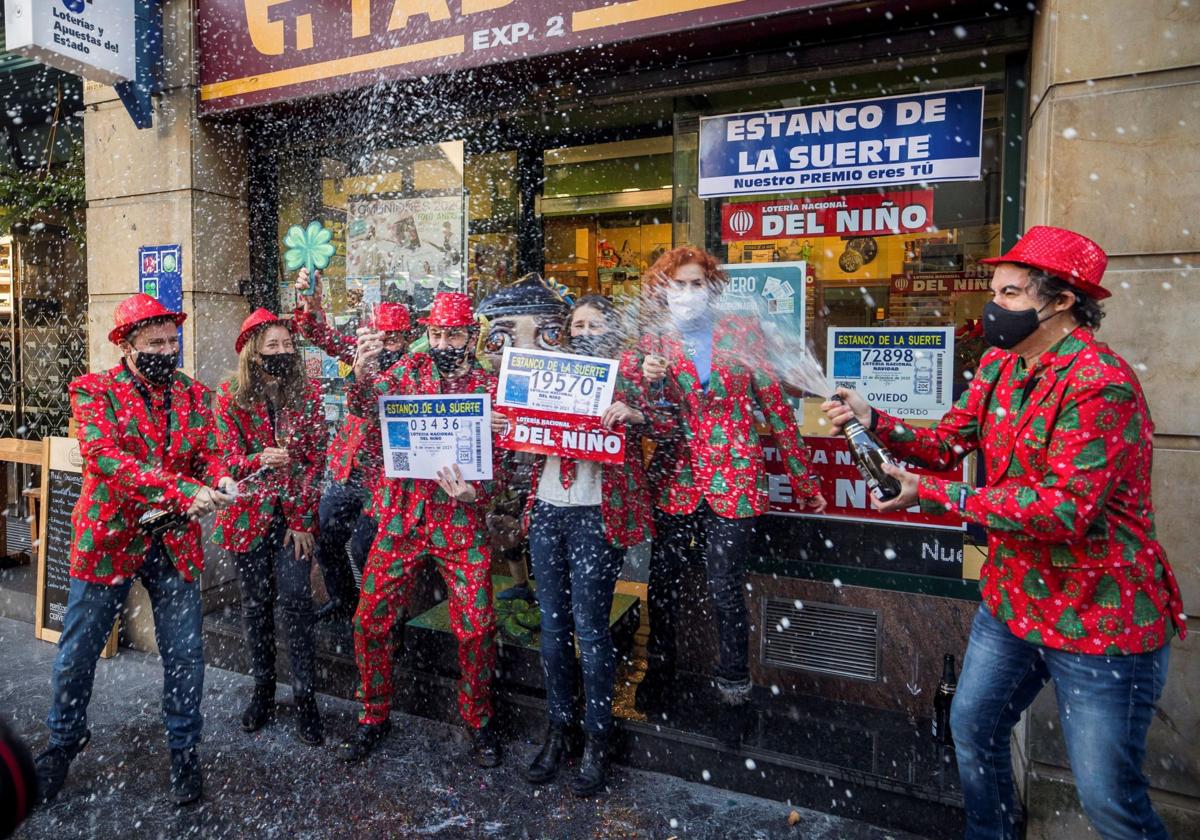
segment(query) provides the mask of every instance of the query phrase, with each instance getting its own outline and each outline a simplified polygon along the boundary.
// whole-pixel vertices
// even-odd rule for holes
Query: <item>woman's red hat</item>
[[[142,322],[160,318],[172,318],[177,326],[182,325],[187,318],[186,314],[169,310],[156,299],[144,293],[140,293],[127,298],[118,305],[114,312],[114,327],[108,335],[110,342],[117,344],[124,339]]]
[[[986,264],[1015,263],[1043,270],[1097,299],[1111,297],[1111,292],[1100,285],[1107,263],[1107,256],[1096,242],[1076,232],[1051,226],[1035,226],[1030,228],[1008,252],[1000,256],[979,260]]]
[[[261,327],[274,323],[278,323],[290,329],[289,323],[277,315],[264,308],[260,307],[252,312],[243,322],[238,336],[235,343],[235,352],[240,353],[245,345]]]

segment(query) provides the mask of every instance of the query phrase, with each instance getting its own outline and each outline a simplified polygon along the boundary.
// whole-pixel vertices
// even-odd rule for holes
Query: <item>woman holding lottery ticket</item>
[[[246,318],[234,346],[239,356],[238,373],[219,387],[216,415],[219,440],[233,477],[239,480],[237,499],[217,517],[213,540],[231,552],[238,573],[247,646],[256,688],[241,721],[244,730],[253,733],[274,717],[276,684],[274,610],[277,593],[283,609],[291,663],[298,738],[312,746],[323,742],[323,730],[315,698],[313,626],[315,619],[310,582],[321,480],[325,464],[325,430],[319,383],[305,375],[295,348],[290,323],[261,307]]]
[[[615,585],[627,548],[651,537],[651,514],[641,456],[640,437],[663,429],[667,419],[656,416],[635,379],[641,380],[635,355],[621,353],[620,317],[611,300],[594,294],[576,301],[568,317],[568,336],[562,349],[571,354],[623,360],[612,402],[602,414],[601,422],[606,428],[625,427],[624,463],[604,463],[555,455],[537,456],[527,511],[531,558],[541,612],[541,644],[549,720],[546,741],[526,773],[527,780],[538,785],[554,779],[565,757],[568,729],[572,724],[576,678],[575,640],[579,645],[585,702],[584,720],[585,749],[577,777],[571,783],[572,790],[582,797],[600,792],[606,786],[608,737],[612,727],[612,704],[616,662],[609,621]]]
[[[794,497],[818,513],[826,504],[809,472],[808,455],[793,412],[767,359],[760,325],[753,318],[721,312],[716,305],[728,279],[713,255],[701,249],[682,245],[663,254],[650,269],[645,282],[644,331],[639,347],[645,355],[643,372],[657,400],[678,406],[678,434],[651,462],[650,479],[655,488],[654,532],[648,587],[650,631],[647,674],[637,689],[636,707],[647,714],[668,711],[675,694],[675,631],[680,585],[685,564],[694,551],[703,558],[718,620],[719,656],[716,685],[723,712],[731,713],[730,726],[722,727],[734,740],[752,693],[748,662],[749,627],[745,599],[745,558],[750,554],[757,518],[768,510],[768,495],[759,422],[771,433],[789,473]]]

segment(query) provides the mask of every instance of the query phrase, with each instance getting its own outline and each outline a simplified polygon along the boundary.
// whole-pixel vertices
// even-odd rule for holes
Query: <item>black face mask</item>
[[[983,330],[985,339],[990,345],[1003,349],[1011,349],[1034,333],[1043,321],[1055,317],[1056,313],[1044,319],[1038,317],[1049,304],[1039,309],[1008,310],[989,300],[985,305],[983,315]]]
[[[379,369],[383,371],[387,370],[401,360],[405,354],[404,350],[388,350],[384,349],[377,357]]]
[[[283,352],[274,354],[262,356],[260,364],[262,368],[268,375],[278,378],[286,378],[292,375],[296,369],[298,357],[295,352]]]
[[[154,353],[138,351],[134,359],[134,364],[139,374],[148,381],[154,384],[161,385],[168,383],[171,379],[176,369],[177,353]]]
[[[461,368],[467,356],[467,347],[461,348],[430,348],[429,353],[442,376],[450,376]]]
[[[587,335],[573,336],[570,340],[570,352],[580,355],[599,357],[610,357],[612,343],[609,336],[602,334],[598,335],[588,334]]]

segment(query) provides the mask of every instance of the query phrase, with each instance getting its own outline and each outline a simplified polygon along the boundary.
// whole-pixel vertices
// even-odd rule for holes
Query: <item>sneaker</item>
[[[342,751],[342,758],[344,762],[352,764],[360,762],[368,756],[382,741],[391,732],[392,726],[390,719],[377,724],[359,723],[351,740],[343,744]]]
[[[318,706],[313,696],[296,698],[296,732],[298,737],[302,742],[311,746],[319,746],[324,742],[323,726]]]
[[[244,732],[253,732],[257,731],[273,721],[275,713],[275,697],[276,687],[274,683],[256,684],[250,702],[241,717],[241,726]]]
[[[724,704],[732,706],[741,706],[751,701],[752,685],[749,679],[733,681],[718,677],[715,682],[720,701]]]
[[[37,804],[43,805],[53,802],[64,785],[72,759],[86,747],[90,740],[91,733],[88,729],[75,744],[69,747],[51,745],[36,757],[35,766],[38,788]]]
[[[192,747],[181,750],[171,750],[171,764],[170,779],[172,799],[177,806],[185,806],[196,802],[201,799],[203,791],[202,777],[197,748]]]
[[[472,754],[475,765],[487,769],[499,766],[502,761],[502,750],[501,743],[490,725],[486,725],[473,732]]]

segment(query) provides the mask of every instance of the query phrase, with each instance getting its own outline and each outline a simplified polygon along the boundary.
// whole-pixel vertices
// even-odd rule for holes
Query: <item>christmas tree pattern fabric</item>
[[[642,350],[666,356],[669,368],[664,388],[665,399],[680,406],[681,435],[669,446],[662,449],[652,463],[652,483],[659,491],[657,506],[668,514],[690,514],[705,500],[720,517],[738,519],[763,515],[769,508],[768,483],[756,416],[760,415],[773,436],[781,458],[786,465],[795,500],[803,501],[819,494],[819,485],[810,474],[808,454],[793,412],[766,357],[761,327],[747,318],[729,315],[719,318],[714,326],[712,363],[708,389],[701,387],[697,370],[678,334],[669,333],[643,343]]]
[[[69,387],[84,467],[81,494],[71,517],[75,535],[71,556],[71,576],[91,583],[117,584],[138,571],[150,547],[149,538],[136,526],[140,517],[153,508],[184,514],[202,486],[214,487],[229,474],[219,451],[209,389],[177,370],[168,384],[160,387],[140,380],[123,363],[107,371],[80,376]],[[164,547],[185,580],[191,582],[203,567],[200,525],[190,521],[185,527],[168,531],[163,537]]]
[[[637,353],[627,352],[622,355],[613,401],[622,402],[639,411],[646,417],[646,424],[625,426],[625,460],[623,464],[603,464],[601,470],[601,513],[606,539],[616,548],[629,548],[653,537],[652,511],[643,456],[642,441],[647,437],[668,437],[674,434],[674,414],[651,405],[647,399],[641,372],[641,358]],[[537,494],[531,491],[526,500],[523,523],[527,533]],[[536,456],[531,486],[536,489],[547,456]],[[564,475],[569,472],[572,459],[563,458],[560,470]]]
[[[968,390],[934,429],[914,428],[876,411],[875,429],[896,455],[936,469],[949,469],[974,449],[981,449],[986,478],[984,487],[922,475],[918,491],[921,508],[930,512],[953,511],[989,530],[989,554],[980,579],[986,607],[1018,637],[1039,645],[1079,653],[1113,655],[1154,651],[1185,630],[1179,586],[1155,533],[1150,481],[1153,427],[1141,386],[1128,364],[1081,326],[1028,366],[1020,355],[993,348],[984,356]]]
[[[290,461],[285,468],[268,470],[254,479],[248,492],[243,493],[226,509],[218,513],[212,540],[231,552],[248,552],[269,535],[277,511],[281,512],[289,530],[314,533],[321,492],[320,485],[325,466],[326,434],[319,382],[310,379],[305,382],[304,403],[297,409],[275,409],[276,418],[287,412],[295,437],[287,445]],[[224,382],[218,390],[216,419],[219,443],[233,477],[239,481],[255,473],[262,467],[261,454],[264,448],[280,446],[265,400],[257,400],[249,411],[236,402],[238,383],[235,378]]]
[[[485,506],[503,484],[502,459],[496,459],[496,479],[472,483],[477,497],[467,504],[449,497],[435,481],[381,477],[375,489],[373,504],[380,526],[363,573],[362,589],[354,622],[355,646],[360,678],[361,722],[374,724],[386,719],[390,708],[393,647],[391,630],[407,603],[418,572],[431,557],[447,584],[451,628],[458,642],[460,671],[459,704],[464,722],[471,728],[484,727],[492,715],[491,682],[495,665],[494,635],[495,629],[490,572],[490,552],[484,520]],[[428,354],[416,352],[369,381],[356,381],[350,390],[349,409],[360,417],[378,419],[378,396],[456,393],[483,393],[494,399],[496,378],[473,363],[470,373],[456,381],[443,378]]]
[[[342,484],[346,482],[356,467],[362,472],[364,487],[374,488],[382,469],[382,445],[378,432],[377,418],[364,418],[351,414],[347,415],[335,434],[329,446],[328,457],[332,479]],[[293,322],[301,335],[328,355],[348,365],[353,365],[357,346],[356,338],[345,335],[329,326],[325,320],[297,307],[294,312]]]

